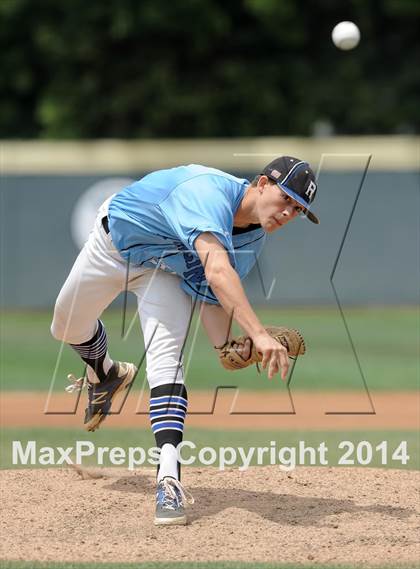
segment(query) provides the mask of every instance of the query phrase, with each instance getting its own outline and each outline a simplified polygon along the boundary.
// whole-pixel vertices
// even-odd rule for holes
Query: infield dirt
[[[149,468],[134,472],[118,469],[95,470],[105,477],[84,480],[73,469],[27,470],[0,471],[2,500],[0,558],[51,561],[107,561],[111,562],[170,561],[208,561],[221,560],[314,563],[391,564],[417,561],[419,549],[419,489],[420,473],[413,471],[346,468],[299,468],[288,474],[275,466],[257,467],[241,472],[236,469],[221,472],[215,469],[185,469],[184,484],[195,496],[195,504],[189,507],[189,524],[185,527],[162,528],[153,526],[155,478],[155,470]]]

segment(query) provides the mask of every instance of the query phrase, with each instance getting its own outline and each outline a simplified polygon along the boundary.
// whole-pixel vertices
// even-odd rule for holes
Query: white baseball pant
[[[126,288],[136,295],[139,315],[145,343],[148,347],[146,357],[146,372],[150,388],[169,383],[184,383],[183,367],[180,361],[182,347],[184,343],[191,314],[192,306],[191,298],[180,288],[178,276],[160,270],[130,266],[127,279],[127,263],[119,254],[112,242],[111,235],[106,233],[101,222],[103,217],[107,215],[110,198],[100,208],[94,226],[86,243],[77,258],[57,298],[51,330],[53,337],[67,343],[80,344],[89,340],[95,333],[97,320],[113,300]]]

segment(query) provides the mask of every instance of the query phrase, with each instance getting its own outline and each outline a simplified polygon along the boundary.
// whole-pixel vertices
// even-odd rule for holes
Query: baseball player
[[[150,391],[150,421],[161,456],[157,476],[156,510],[155,523],[159,525],[186,524],[186,494],[180,482],[180,466],[177,460],[177,446],[182,440],[188,400],[183,371],[182,351],[194,302],[199,300],[201,321],[223,364],[229,369],[244,367],[254,358],[260,359],[270,379],[279,372],[286,379],[293,338],[289,330],[280,342],[262,325],[247,299],[241,281],[250,271],[262,249],[267,234],[277,231],[300,214],[317,224],[319,220],[310,209],[317,190],[314,174],[308,163],[293,157],[283,156],[273,161],[251,182],[216,169],[194,164],[152,172],[112,197],[101,206],[93,229],[57,298],[51,330],[54,337],[69,344],[86,364],[88,399],[84,423],[88,432],[97,429],[110,411],[113,398],[132,383],[138,370],[134,364],[113,360],[108,350],[106,331],[100,317],[104,310],[121,291],[130,290],[137,296],[139,316],[146,350],[146,370]],[[241,326],[246,337],[237,344],[229,338],[232,317]]]

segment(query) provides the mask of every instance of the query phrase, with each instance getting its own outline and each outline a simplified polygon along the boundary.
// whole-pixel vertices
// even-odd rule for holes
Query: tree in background
[[[420,124],[418,97],[420,85],[420,48],[417,36],[420,0],[356,0],[339,2],[327,0],[115,0],[3,0],[0,4],[0,45],[2,61],[0,79],[0,138],[213,137],[276,135],[310,135],[318,123],[330,124],[336,133],[354,134],[418,132]],[[330,41],[331,28],[342,19],[356,20],[362,31],[362,43],[352,52],[339,52]]]

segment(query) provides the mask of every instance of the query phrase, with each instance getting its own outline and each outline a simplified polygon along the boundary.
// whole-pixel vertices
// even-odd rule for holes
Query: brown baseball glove
[[[223,346],[215,347],[219,353],[219,358],[221,363],[224,368],[231,371],[245,368],[253,364],[257,364],[262,361],[262,357],[257,351],[251,340],[251,351],[248,359],[244,359],[241,352],[243,346],[248,337],[244,336],[240,336],[226,342]],[[289,356],[296,357],[305,353],[306,349],[303,337],[298,330],[281,327],[272,326],[264,328],[270,335],[287,349]]]

